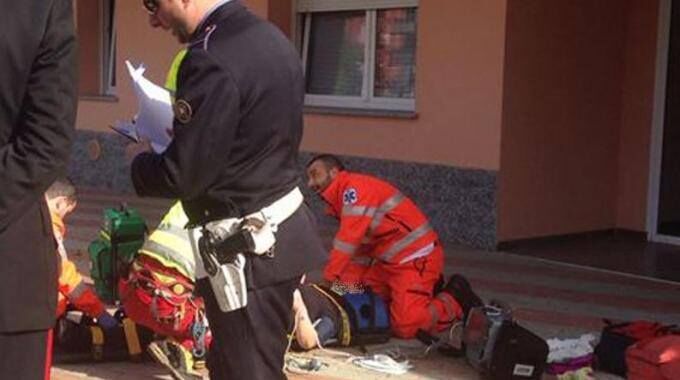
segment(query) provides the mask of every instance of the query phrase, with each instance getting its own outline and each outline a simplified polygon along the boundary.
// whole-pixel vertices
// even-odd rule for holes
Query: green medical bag
[[[90,273],[95,285],[96,292],[104,301],[111,302],[118,300],[117,284],[120,277],[126,273],[137,252],[144,242],[147,231],[145,221],[137,211],[123,205],[118,209],[108,208],[104,210],[104,221],[99,233],[99,237],[90,244],[88,248],[90,259],[91,269]]]

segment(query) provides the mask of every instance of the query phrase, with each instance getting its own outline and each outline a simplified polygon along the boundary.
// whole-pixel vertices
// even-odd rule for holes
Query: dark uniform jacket
[[[302,112],[304,85],[300,61],[294,47],[277,28],[252,14],[238,1],[234,0],[219,7],[197,28],[188,47],[188,52],[179,70],[175,104],[174,139],[162,155],[147,153],[139,155],[132,163],[132,179],[137,192],[141,195],[180,198],[191,224],[199,224],[228,217],[243,216],[267,206],[301,183],[301,173],[297,160],[302,131]],[[323,264],[324,254],[310,211],[304,205],[279,228],[274,259],[257,258],[251,261],[254,275],[248,277],[252,285],[262,286],[287,279]]]
[[[70,152],[76,106],[76,46],[71,0],[33,0],[3,1],[0,16],[0,332],[39,330],[50,328],[54,323],[57,294],[57,253],[48,210],[44,200],[44,192],[57,177],[65,173]]]

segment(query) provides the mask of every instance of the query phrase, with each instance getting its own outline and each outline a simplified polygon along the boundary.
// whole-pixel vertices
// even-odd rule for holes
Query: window
[[[298,0],[299,41],[306,78],[306,89],[305,104],[309,106],[406,111],[414,111],[415,104],[417,0]]]
[[[115,94],[116,80],[115,54],[116,46],[116,38],[114,18],[115,12],[115,0],[75,0],[75,13],[77,32],[79,43],[79,57],[80,79],[79,92],[81,96],[109,96]]]

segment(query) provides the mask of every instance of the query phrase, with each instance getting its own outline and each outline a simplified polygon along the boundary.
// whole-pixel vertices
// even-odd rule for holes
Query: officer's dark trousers
[[[299,277],[271,286],[254,290],[248,292],[248,303],[246,308],[226,313],[220,312],[208,279],[198,280],[198,290],[205,300],[207,316],[213,336],[207,363],[211,379],[267,380],[286,379],[282,369],[285,351],[287,344],[287,333],[292,324],[292,311],[293,293],[299,282]]]
[[[0,379],[25,380],[34,380],[49,379],[51,357],[51,331],[45,330],[40,331],[13,333],[0,333]]]

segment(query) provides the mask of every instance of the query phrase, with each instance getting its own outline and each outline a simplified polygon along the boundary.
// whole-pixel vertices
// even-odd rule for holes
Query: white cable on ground
[[[388,353],[359,356],[344,352],[335,350],[331,350],[323,347],[317,335],[317,345],[322,352],[346,358],[345,362],[350,363],[363,368],[388,374],[399,375],[403,374],[413,367],[407,359],[399,362],[393,359]]]
[[[368,369],[384,373],[396,375],[401,375],[407,373],[409,369],[414,367],[406,360],[399,362],[396,361],[386,354],[372,354],[374,355],[369,355],[352,359],[352,363],[358,366]]]
[[[320,351],[333,356],[345,358],[345,362],[350,363],[363,368],[388,374],[399,375],[403,374],[413,367],[408,360],[398,361],[395,360],[387,354],[374,354],[362,356],[358,356],[344,352],[325,348],[317,335],[315,340]],[[299,318],[300,310],[294,315],[295,320],[293,329],[288,338],[288,342],[285,353],[287,357],[284,361],[284,371],[297,374],[313,374],[326,364],[322,362],[313,362],[320,359],[315,356],[311,359],[298,356],[289,352],[292,345],[292,341],[299,326]],[[306,364],[301,364],[300,360],[306,361]],[[315,327],[319,320],[312,325]],[[306,368],[313,368],[310,370],[303,369]]]
[[[285,353],[286,358],[284,360],[284,371],[296,374],[314,374],[323,366],[328,364],[320,361],[320,359],[316,357],[311,358],[306,358],[299,355],[292,354],[290,350],[292,342],[299,327],[299,317],[302,311],[300,310],[296,312],[293,329],[289,335],[288,342]],[[316,336],[317,344],[321,347],[318,336]],[[314,328],[318,321],[313,325]]]

